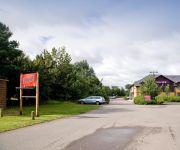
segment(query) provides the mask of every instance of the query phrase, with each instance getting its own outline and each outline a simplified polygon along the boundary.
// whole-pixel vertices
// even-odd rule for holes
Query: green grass
[[[32,120],[31,117],[31,111],[35,111],[35,106],[24,106],[23,109],[23,115],[21,116],[19,116],[19,107],[14,107],[4,110],[4,116],[0,118],[0,132],[2,132],[10,130],[27,126],[31,125],[48,121],[61,118],[67,117],[71,116],[76,115],[87,112],[91,110],[97,109],[100,106],[94,105],[82,105],[70,102],[61,102],[51,101],[46,104],[42,105],[39,106],[39,112],[40,116],[35,118],[35,120]]]

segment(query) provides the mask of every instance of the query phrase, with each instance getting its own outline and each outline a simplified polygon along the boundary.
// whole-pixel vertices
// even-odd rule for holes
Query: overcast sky
[[[156,70],[161,74],[180,74],[180,1],[176,0],[91,0],[0,0],[0,21],[8,25],[13,33],[14,33],[13,38],[20,42],[20,49],[21,49],[32,58],[44,49],[50,50],[53,47],[57,47],[65,46],[68,53],[70,53],[74,61],[78,61],[86,59],[94,69],[99,79],[103,79],[103,83],[106,85],[110,85],[123,86],[128,83],[132,83],[146,75],[151,71]]]

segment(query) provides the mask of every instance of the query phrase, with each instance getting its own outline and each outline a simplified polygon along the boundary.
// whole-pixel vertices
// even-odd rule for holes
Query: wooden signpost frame
[[[33,88],[36,88],[36,95],[34,96],[23,96],[23,89],[34,89],[32,88],[23,88],[21,82],[22,82],[21,79],[22,77],[22,73],[20,76],[20,109],[19,112],[20,110],[20,115],[22,115],[22,102],[23,98],[35,98],[36,100],[36,106],[35,113],[36,117],[39,117],[39,109],[38,111],[39,107],[38,109],[39,105],[39,73],[37,72],[36,87]]]

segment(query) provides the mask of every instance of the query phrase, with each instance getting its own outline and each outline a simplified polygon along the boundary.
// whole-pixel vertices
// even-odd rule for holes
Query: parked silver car
[[[106,103],[105,99],[103,98],[105,97],[99,96],[89,96],[89,97],[82,99],[81,98],[78,102],[81,104],[97,104],[98,105]]]

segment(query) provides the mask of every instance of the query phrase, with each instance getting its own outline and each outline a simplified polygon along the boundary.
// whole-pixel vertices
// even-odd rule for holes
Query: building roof
[[[136,86],[140,86],[141,84],[144,80],[146,78],[150,76],[154,77],[155,78],[160,77],[158,76],[163,76],[168,79],[174,82],[175,83],[176,83],[180,82],[180,75],[163,75],[158,74],[154,75],[150,75],[146,76],[140,80],[134,82],[135,87]]]
[[[176,83],[180,82],[180,75],[164,75],[165,77],[171,80]]]
[[[144,80],[146,78],[151,76],[156,78],[161,75],[148,75],[143,78],[139,80],[134,82],[135,87],[136,86],[140,86],[141,84]]]

